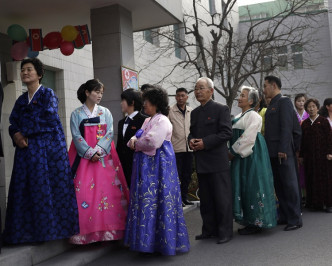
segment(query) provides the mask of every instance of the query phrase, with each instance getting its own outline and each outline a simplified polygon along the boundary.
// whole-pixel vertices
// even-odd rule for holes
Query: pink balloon
[[[63,41],[60,46],[60,50],[63,55],[67,56],[71,55],[74,51],[74,46],[73,42],[65,41]]]
[[[29,47],[25,41],[21,42],[18,42],[14,44],[11,48],[11,56],[14,60],[18,61],[22,60],[28,55]]]

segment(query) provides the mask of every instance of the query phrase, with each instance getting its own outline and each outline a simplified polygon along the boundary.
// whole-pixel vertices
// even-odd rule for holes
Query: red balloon
[[[60,46],[60,50],[63,55],[67,56],[71,55],[74,51],[74,46],[73,42],[63,41]]]
[[[60,47],[62,40],[61,33],[59,32],[50,32],[44,37],[43,42],[44,46],[45,46],[49,49],[56,49]]]
[[[14,44],[11,48],[11,57],[15,60],[17,61],[22,60],[28,55],[29,46],[27,45],[25,41],[21,42],[18,42]]]

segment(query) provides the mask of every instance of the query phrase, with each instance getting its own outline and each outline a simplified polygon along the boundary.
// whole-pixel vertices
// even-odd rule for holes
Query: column
[[[109,109],[113,116],[113,123],[116,141],[118,121],[123,118],[120,105],[122,89],[121,78],[121,65],[126,66],[131,68],[135,68],[134,57],[133,32],[131,12],[119,5],[112,5],[105,7],[92,9],[90,13],[91,17],[91,28],[94,76],[99,79],[105,85],[104,95],[101,104]]]

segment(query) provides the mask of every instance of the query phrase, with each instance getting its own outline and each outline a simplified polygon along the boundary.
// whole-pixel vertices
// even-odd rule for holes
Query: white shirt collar
[[[94,108],[92,112],[92,114],[89,109],[86,105],[87,104],[83,104],[83,109],[86,114],[89,117],[87,118],[92,118],[97,116],[98,106],[99,105],[95,104]]]
[[[129,118],[133,120],[133,119],[136,115],[138,112],[139,111],[135,111],[129,115],[128,116]]]
[[[40,84],[36,91],[35,91],[30,99],[29,94],[28,92],[28,105],[32,100],[33,98],[36,93],[41,87],[43,85]]]
[[[319,115],[318,113],[316,117],[313,121],[309,116],[310,122],[311,120],[311,125],[314,123],[319,116]]]

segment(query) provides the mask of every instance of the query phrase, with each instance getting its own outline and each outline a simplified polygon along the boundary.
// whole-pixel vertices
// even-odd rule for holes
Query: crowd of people
[[[112,112],[100,105],[106,87],[97,79],[89,80],[78,88],[77,98],[83,104],[72,112],[70,122],[72,141],[68,153],[64,134],[58,113],[58,100],[52,89],[43,87],[41,83],[44,72],[42,61],[35,59],[24,59],[21,64],[21,78],[29,90],[18,98],[11,114],[9,132],[16,150],[8,198],[5,228],[3,235],[5,243],[38,243],[51,240],[69,238],[70,243],[83,245],[97,242],[123,239],[124,245],[135,251],[168,255],[189,251],[190,245],[186,224],[183,213],[183,206],[194,204],[186,198],[194,166],[198,178],[202,231],[196,236],[196,240],[215,238],[218,245],[231,241],[233,234],[233,220],[243,226],[237,233],[241,235],[255,234],[283,223],[285,232],[302,228],[302,202],[309,209],[332,211],[332,98],[326,99],[321,107],[317,99],[307,99],[305,94],[297,94],[293,105],[290,99],[281,94],[281,80],[273,75],[265,77],[263,94],[253,87],[242,86],[238,100],[238,106],[242,111],[231,121],[230,108],[213,100],[214,86],[212,79],[204,77],[197,79],[194,90],[195,98],[201,105],[193,109],[188,106],[188,91],[184,87],[176,90],[176,103],[170,107],[167,91],[157,85],[144,84],[140,91],[128,89],[121,94],[121,108],[126,117],[119,121],[117,143],[115,147]]]

